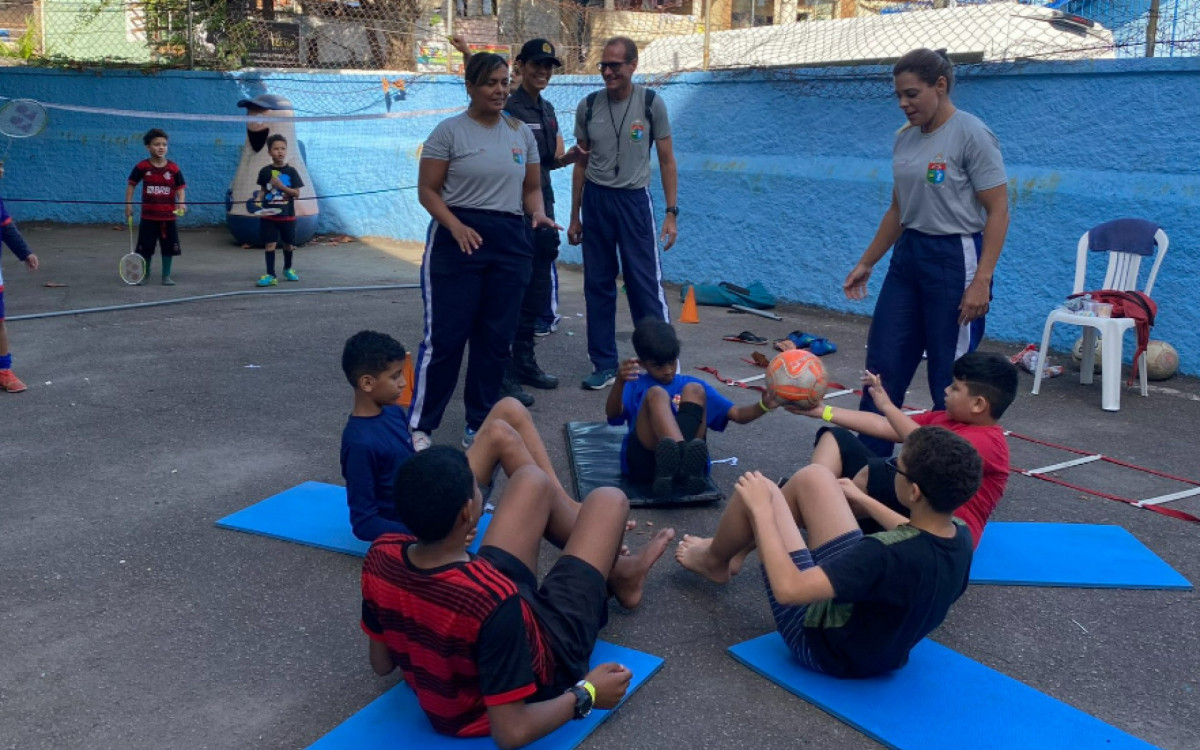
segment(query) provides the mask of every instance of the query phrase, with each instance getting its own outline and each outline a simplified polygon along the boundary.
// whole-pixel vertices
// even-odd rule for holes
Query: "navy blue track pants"
[[[464,347],[470,346],[464,390],[467,427],[478,429],[497,400],[518,320],[521,302],[530,279],[533,255],[531,232],[523,216],[481,210],[452,208],[455,217],[480,234],[483,244],[469,256],[461,250],[448,229],[431,221],[422,263],[421,284],[424,307],[424,333],[415,370],[410,429],[431,433],[438,427],[457,383]]]
[[[980,318],[960,327],[958,320],[963,293],[974,277],[981,251],[982,235],[930,235],[906,228],[893,248],[891,262],[878,299],[869,332],[866,369],[881,376],[883,385],[894,404],[900,405],[921,361],[923,353],[927,353],[927,374],[934,411],[945,409],[944,390],[952,383],[953,361],[977,347],[984,333],[984,319]],[[863,436],[863,441],[880,456],[890,456],[895,445],[889,441]],[[859,410],[876,412],[872,398],[864,392]]]
[[[662,284],[652,200],[648,188],[632,189],[613,189],[588,182],[584,184],[581,206],[581,219],[584,230],[582,250],[585,278],[584,288],[587,314],[588,353],[595,370],[614,369],[619,365],[616,340],[617,274],[622,273],[632,319],[635,324],[648,316],[670,322],[669,312]]]

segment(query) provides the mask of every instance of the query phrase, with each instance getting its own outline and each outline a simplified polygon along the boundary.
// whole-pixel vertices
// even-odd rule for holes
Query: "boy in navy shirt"
[[[405,386],[404,365],[408,354],[404,346],[386,334],[363,330],[346,341],[342,356],[342,369],[355,391],[354,406],[342,435],[340,458],[353,532],[360,540],[373,541],[384,533],[411,533],[395,515],[393,498],[395,473],[415,452],[405,410],[396,404]],[[550,478],[559,497],[571,499],[555,475],[548,454],[527,410],[513,398],[500,400],[488,414],[466,456],[479,486],[489,490],[497,466],[509,477],[522,466],[535,465]]]
[[[869,497],[847,479],[840,480],[826,467],[815,463],[798,472],[782,489],[758,472],[748,472],[739,481],[712,539],[684,536],[675,554],[680,565],[716,582],[726,582],[739,571],[747,551],[755,544],[762,562],[767,595],[778,631],[803,667],[838,677],[868,677],[904,667],[911,649],[943,621],[949,609],[967,588],[972,556],[972,539],[966,525],[952,514],[976,492],[982,477],[982,460],[969,442],[945,428],[929,426],[915,429],[906,438],[899,456],[893,459],[896,495],[907,511],[908,518]],[[873,517],[886,531],[864,537],[855,518],[856,511]],[[799,531],[807,528],[807,542]]]
[[[632,339],[637,358],[625,360],[620,366],[606,403],[606,416],[610,425],[629,424],[629,430],[621,445],[621,471],[636,482],[651,483],[654,497],[665,498],[680,484],[686,494],[697,494],[706,488],[710,464],[705,435],[707,428],[722,432],[729,422],[744,424],[759,418],[773,407],[761,400],[755,404],[736,406],[705,381],[677,373],[680,344],[672,325],[649,317],[636,326]]]
[[[284,260],[284,278],[288,281],[299,281],[300,277],[292,267],[296,225],[295,202],[304,183],[297,170],[286,162],[288,143],[284,136],[276,134],[267,138],[267,146],[273,163],[263,167],[258,174],[256,182],[259,188],[254,199],[261,205],[261,225],[260,234],[265,246],[266,273],[255,282],[257,287],[277,286],[275,258],[275,248],[277,244],[283,244]]]
[[[3,276],[0,272],[0,392],[17,393],[25,391],[28,387],[11,371],[12,361],[5,322],[4,287]],[[0,198],[0,242],[8,247],[30,271],[36,271],[39,266],[38,257],[31,251],[5,207],[4,202]],[[4,165],[0,162],[0,179],[4,178]]]

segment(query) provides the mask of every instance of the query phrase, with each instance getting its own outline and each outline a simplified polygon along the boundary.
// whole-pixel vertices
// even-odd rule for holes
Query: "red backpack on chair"
[[[1157,305],[1148,295],[1137,291],[1098,290],[1069,295],[1069,298],[1076,298],[1088,295],[1093,302],[1113,304],[1112,317],[1134,319],[1137,342],[1137,348],[1133,356],[1133,366],[1132,375],[1129,382],[1132,383],[1138,372],[1139,357],[1147,351],[1151,328],[1154,324],[1157,312]]]

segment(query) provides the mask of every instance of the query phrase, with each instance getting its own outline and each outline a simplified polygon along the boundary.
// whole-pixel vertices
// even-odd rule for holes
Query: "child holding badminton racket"
[[[14,393],[25,391],[27,386],[11,371],[12,361],[5,324],[4,287],[2,272],[0,273],[0,391]],[[36,271],[39,265],[37,256],[32,253],[6,209],[2,199],[0,199],[0,239],[27,267],[31,271]],[[4,178],[4,165],[0,162],[0,179]]]
[[[260,169],[257,182],[260,188],[255,197],[261,207],[255,212],[261,216],[260,236],[265,242],[266,273],[257,280],[256,287],[277,286],[275,256],[276,244],[283,244],[284,260],[284,278],[289,281],[300,281],[299,277],[292,267],[295,237],[295,200],[304,184],[297,170],[286,163],[288,144],[284,136],[277,134],[267,138],[268,151],[273,163]]]
[[[162,285],[169,286],[176,285],[171,276],[173,259],[182,253],[175,219],[186,212],[185,197],[186,182],[179,166],[166,158],[168,147],[168,134],[159,128],[151,128],[142,138],[150,157],[137,163],[128,177],[125,201],[125,216],[128,223],[133,215],[133,193],[138,183],[142,183],[142,208],[136,248],[136,252],[144,258],[146,265],[145,276],[140,283],[144,283],[150,272],[151,262],[156,245],[160,245],[163,258]]]

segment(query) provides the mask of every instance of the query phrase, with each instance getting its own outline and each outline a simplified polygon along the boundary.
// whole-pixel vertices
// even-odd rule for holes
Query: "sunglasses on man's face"
[[[898,457],[892,456],[885,460],[886,465],[910,481],[912,481],[912,476],[898,467]]]
[[[597,63],[597,68],[602,74],[607,69],[614,71],[619,70],[622,66],[626,65],[628,61],[618,61],[616,62],[601,62]]]

